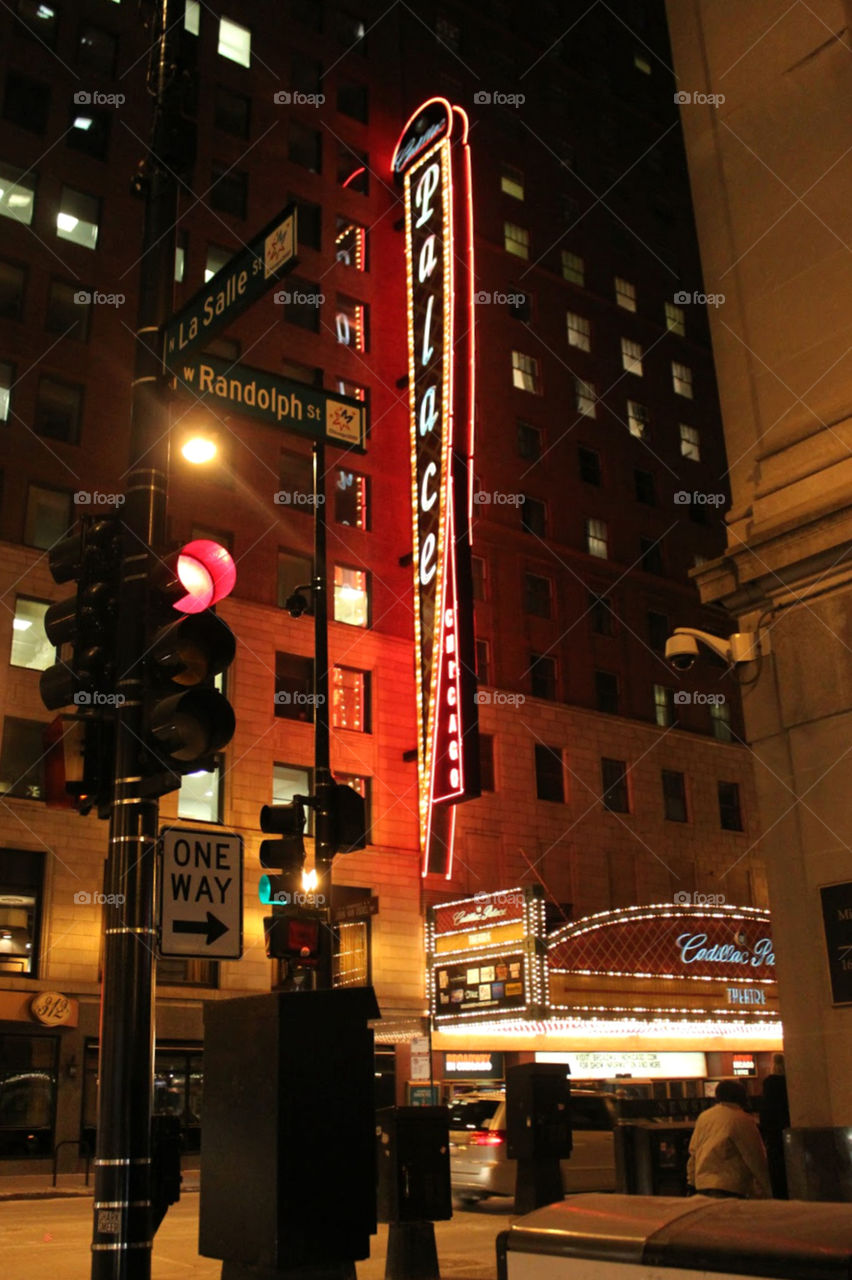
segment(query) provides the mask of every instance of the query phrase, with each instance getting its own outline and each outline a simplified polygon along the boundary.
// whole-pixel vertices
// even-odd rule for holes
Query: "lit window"
[[[205,283],[209,281],[228,262],[232,255],[232,251],[216,245],[208,245],[204,279]]]
[[[337,391],[341,395],[366,403],[367,399],[367,388],[360,384],[357,384],[343,377],[336,377],[332,379],[332,389]]]
[[[693,397],[692,371],[690,367],[676,362],[672,362],[672,375],[674,392],[692,400]]]
[[[0,886],[0,973],[33,977],[37,972],[39,949],[39,920],[42,895],[44,857],[42,853],[7,849],[4,853],[2,878]],[[7,1079],[17,1120],[29,1119],[30,1109],[52,1115],[55,1090],[55,1066],[53,1037],[26,1038],[18,1037],[18,1042],[26,1046],[26,1061],[30,1067],[38,1065],[42,1070],[22,1073]],[[53,1135],[50,1129],[39,1129],[38,1140],[47,1137],[52,1147]]]
[[[100,211],[100,203],[98,199],[64,185],[56,220],[57,236],[92,250],[97,247]]]
[[[626,372],[639,376],[643,376],[642,349],[640,344],[622,337],[621,342],[622,364]]]
[[[512,223],[504,222],[504,247],[507,252],[526,260],[529,256],[529,245],[530,241],[529,232],[524,228]]]
[[[0,162],[0,215],[22,223],[29,226],[32,222],[33,217],[35,193],[35,176],[31,173],[26,173],[4,162]]]
[[[369,687],[370,673],[348,667],[334,666],[332,676],[332,724],[334,728],[362,732],[370,732],[369,713]]]
[[[338,215],[336,224],[337,230],[335,240],[335,254],[336,260],[359,271],[366,271],[366,230],[362,225],[358,224],[347,218]]]
[[[218,53],[222,56],[237,63],[242,66],[249,67],[251,58],[251,34],[250,30],[228,18],[222,17],[219,24]]]
[[[366,304],[338,293],[336,302],[335,323],[337,341],[360,352],[367,351],[367,309]]]
[[[54,6],[46,3],[42,0],[18,0],[16,8],[18,17],[22,22],[39,40],[51,47],[55,44],[57,28],[57,12]]]
[[[727,742],[733,741],[733,733],[731,725],[730,707],[727,703],[722,701],[709,704],[713,737],[720,741]]]
[[[667,329],[679,336],[685,336],[685,314],[682,308],[666,300],[665,305],[665,316]]]
[[[639,51],[634,54],[634,67],[644,74],[650,76],[652,71],[651,65],[647,58]]]
[[[627,400],[627,408],[628,428],[631,435],[639,439],[647,439],[648,429],[650,417],[647,407],[639,402]]]
[[[661,727],[666,727],[672,724],[674,719],[674,704],[673,700],[674,692],[671,688],[654,683],[654,697],[655,719],[656,724]]]
[[[501,192],[519,200],[524,200],[524,175],[521,170],[507,164],[502,166],[501,183]]]
[[[335,565],[334,572],[334,620],[356,626],[365,627],[369,626],[369,587],[367,571]]]
[[[10,410],[11,391],[14,381],[14,366],[7,362],[0,361],[0,422],[8,421]]]
[[[186,246],[178,244],[175,250],[175,265],[174,278],[176,283],[182,283],[185,277],[186,259]]]
[[[575,377],[575,398],[576,410],[581,414],[592,418],[596,418],[596,391],[593,383]]]
[[[700,461],[700,434],[697,428],[681,423],[679,427],[680,439],[680,452],[683,457],[695,461]]]
[[[200,0],[185,0],[184,17],[184,29],[190,34],[198,36],[200,29]]]
[[[636,303],[636,293],[635,286],[631,283],[619,277],[614,277],[615,297],[617,305],[631,312],[636,312],[637,308]]]
[[[48,607],[46,603],[24,597],[18,597],[15,604],[10,661],[11,665],[42,671],[52,665],[55,659],[55,651],[44,633],[44,617]]]
[[[513,350],[512,355],[512,378],[514,387],[536,394],[541,394],[541,388],[540,367],[538,359]]]
[[[569,345],[587,352],[590,352],[590,324],[589,320],[574,313],[568,312],[566,317],[567,321],[567,336]]]
[[[367,485],[368,479],[365,475],[351,470],[337,469],[334,492],[334,518],[337,523],[360,529],[368,529]]]
[[[568,250],[561,250],[561,262],[563,278],[582,287],[585,283],[584,262],[583,258]]]
[[[607,541],[607,523],[599,519],[590,518],[585,521],[586,543],[586,548],[589,553],[599,558],[607,558],[608,554]]]
[[[222,822],[221,805],[221,779],[220,768],[218,764],[211,770],[201,770],[186,775],[182,778],[178,794],[178,818],[193,820],[217,824]]]

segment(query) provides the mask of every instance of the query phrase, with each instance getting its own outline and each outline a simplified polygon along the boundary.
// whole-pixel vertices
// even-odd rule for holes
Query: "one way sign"
[[[243,839],[237,834],[215,830],[167,828],[160,833],[160,878],[159,911],[160,955],[164,957],[187,957],[211,959],[239,959],[242,953]]]

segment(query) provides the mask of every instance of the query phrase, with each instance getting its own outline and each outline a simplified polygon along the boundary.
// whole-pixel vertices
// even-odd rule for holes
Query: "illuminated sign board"
[[[500,1079],[503,1075],[503,1052],[475,1051],[448,1052],[444,1053],[444,1070],[447,1077],[461,1077],[477,1079]]]
[[[753,1054],[739,1053],[732,1054],[732,1070],[734,1076],[756,1076],[757,1072],[755,1060]]]
[[[707,1075],[706,1055],[702,1052],[650,1051],[566,1051],[562,1052],[536,1051],[535,1062],[564,1064],[568,1067],[571,1075],[576,1078],[613,1080],[625,1076],[641,1079],[663,1078],[668,1079],[703,1078]]]
[[[455,804],[479,794],[477,714],[475,700],[473,609],[470,569],[474,380],[473,255],[470,161],[467,114],[440,97],[427,101],[406,124],[393,155],[391,170],[404,187],[410,414],[419,820],[424,874],[451,876]]]
[[[524,977],[525,957],[520,951],[473,964],[468,961],[436,966],[434,976],[436,991],[436,1011],[439,1016],[487,1010],[492,1013],[497,1009],[501,1010],[522,1008],[528,1004]]]

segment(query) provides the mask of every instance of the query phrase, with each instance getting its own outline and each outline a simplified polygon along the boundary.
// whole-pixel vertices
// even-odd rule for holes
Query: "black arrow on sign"
[[[172,925],[174,933],[193,933],[206,934],[206,945],[210,945],[228,931],[229,926],[220,921],[213,913],[208,911],[206,921],[175,920]]]

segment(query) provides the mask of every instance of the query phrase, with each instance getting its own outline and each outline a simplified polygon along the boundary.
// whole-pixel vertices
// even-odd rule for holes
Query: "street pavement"
[[[20,1200],[1,1198],[19,1191],[17,1186],[4,1187],[0,1178],[0,1271],[3,1280],[89,1280],[92,1215],[91,1199],[89,1194],[44,1195],[30,1185]],[[456,1210],[452,1221],[436,1224],[437,1249],[442,1280],[496,1280],[495,1238],[510,1223],[511,1201],[499,1199],[468,1209]],[[185,1190],[179,1204],[171,1207],[155,1238],[152,1263],[152,1280],[220,1280],[221,1261],[198,1257],[197,1244],[199,1196],[197,1190]],[[357,1280],[384,1280],[387,1228],[380,1225],[369,1260],[357,1263]],[[73,1180],[66,1177],[60,1180],[69,1191]]]

